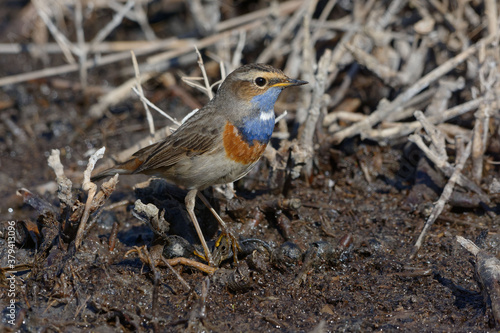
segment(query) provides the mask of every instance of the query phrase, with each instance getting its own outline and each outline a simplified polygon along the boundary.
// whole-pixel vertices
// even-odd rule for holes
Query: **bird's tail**
[[[116,165],[97,174],[91,177],[92,182],[98,181],[104,178],[113,176],[116,174],[123,174],[127,175],[129,174],[133,174],[143,162],[135,157],[125,162],[117,165]]]

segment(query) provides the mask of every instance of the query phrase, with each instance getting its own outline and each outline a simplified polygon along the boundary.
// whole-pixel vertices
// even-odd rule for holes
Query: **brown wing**
[[[199,155],[213,151],[222,145],[222,133],[224,129],[225,121],[221,116],[209,117],[205,114],[205,117],[199,117],[198,112],[188,120],[171,135],[165,139],[138,151],[133,155],[145,162],[133,173],[140,173],[149,170],[161,168],[168,168],[176,164],[182,159]]]

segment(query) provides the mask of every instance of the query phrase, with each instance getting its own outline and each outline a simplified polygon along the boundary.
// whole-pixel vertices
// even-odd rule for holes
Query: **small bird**
[[[212,257],[194,213],[195,199],[197,194],[217,218],[222,228],[226,229],[225,223],[211,207],[200,191],[210,186],[233,182],[245,176],[259,160],[270,140],[275,124],[274,104],[282,91],[286,87],[303,85],[309,82],[289,78],[281,71],[268,65],[260,64],[250,64],[238,68],[227,76],[212,100],[186,120],[175,132],[163,140],[139,150],[127,161],[104,171],[93,177],[92,181],[117,174],[143,174],[161,177],[189,191],[185,199],[186,209],[195,227],[209,265],[213,265]]]

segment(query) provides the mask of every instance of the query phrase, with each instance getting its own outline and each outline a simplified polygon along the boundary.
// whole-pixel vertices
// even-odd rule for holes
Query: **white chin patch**
[[[274,118],[274,110],[269,110],[271,111],[261,112],[260,116],[260,120],[263,121],[267,121],[273,118]]]

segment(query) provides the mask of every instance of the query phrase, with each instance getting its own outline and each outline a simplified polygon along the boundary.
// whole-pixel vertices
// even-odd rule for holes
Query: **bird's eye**
[[[255,84],[260,87],[263,87],[267,82],[265,78],[261,77],[257,77],[255,80]]]

